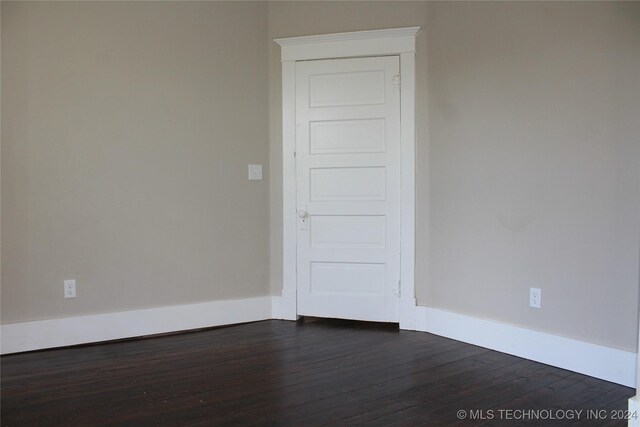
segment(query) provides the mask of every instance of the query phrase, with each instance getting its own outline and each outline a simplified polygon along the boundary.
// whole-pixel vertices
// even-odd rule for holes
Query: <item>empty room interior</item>
[[[405,1],[1,1],[0,422],[2,426],[185,425],[294,426],[640,425],[638,350],[640,263],[640,2]]]

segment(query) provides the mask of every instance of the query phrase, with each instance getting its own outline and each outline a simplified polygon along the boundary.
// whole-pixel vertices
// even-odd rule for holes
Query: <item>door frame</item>
[[[295,158],[296,138],[296,93],[296,61],[394,55],[400,57],[400,71],[401,189],[401,237],[400,281],[401,294],[399,303],[400,309],[400,328],[414,330],[416,326],[415,311],[416,306],[414,277],[415,273],[415,41],[421,27],[398,28],[274,39],[281,48],[282,78],[283,202],[283,281],[282,296],[274,313],[278,319],[297,320],[297,248],[296,162]]]

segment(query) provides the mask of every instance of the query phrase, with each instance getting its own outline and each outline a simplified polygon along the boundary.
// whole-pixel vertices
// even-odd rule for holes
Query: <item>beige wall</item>
[[[417,43],[417,237],[416,283],[418,303],[632,351],[636,351],[640,199],[639,165],[640,153],[640,3],[541,3],[511,2],[385,3],[273,2],[269,8],[270,38],[413,25],[425,28]],[[276,294],[281,286],[280,68],[277,45],[270,45],[271,195],[271,289]],[[528,287],[542,287],[542,310],[528,308]]]
[[[56,3],[2,2],[2,323],[268,294],[268,181],[247,181],[247,164],[268,162],[267,5],[263,3],[95,2]],[[77,278],[77,299],[64,301],[62,280]]]
[[[422,304],[632,351],[636,351],[637,329],[640,192],[640,3],[306,2],[236,3],[2,3],[2,323],[183,303],[277,293],[281,286],[281,118],[279,49],[271,40],[278,37],[418,25],[424,28],[417,41],[417,298]],[[246,164],[263,162],[267,179],[259,183],[246,181]],[[62,300],[62,279],[78,279],[78,299]],[[528,287],[543,288],[543,309],[528,309]]]
[[[431,213],[430,274],[420,278],[420,302],[480,317],[502,321],[627,350],[636,351],[640,195],[640,3],[485,3],[481,4],[431,4],[427,35],[429,42],[429,69]],[[542,310],[528,309],[528,287],[542,287]]]

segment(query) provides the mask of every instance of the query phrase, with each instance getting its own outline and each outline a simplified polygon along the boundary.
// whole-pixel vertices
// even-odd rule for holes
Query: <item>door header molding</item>
[[[362,56],[398,55],[404,53],[415,52],[415,39],[420,30],[419,26],[387,29],[305,36],[274,39],[276,43],[281,46],[281,62],[317,59],[336,58]]]
[[[274,39],[281,47],[282,75],[282,92],[283,218],[283,284],[281,296],[277,296],[274,305],[278,309],[275,318],[297,320],[297,280],[296,276],[297,260],[296,248],[297,244],[296,165],[295,159],[296,141],[296,61],[390,55],[400,56],[401,164],[401,201],[400,328],[416,330],[415,267],[415,41],[421,27],[398,28]]]

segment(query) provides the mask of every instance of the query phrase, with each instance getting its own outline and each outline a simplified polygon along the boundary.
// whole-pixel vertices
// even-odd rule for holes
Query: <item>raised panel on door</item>
[[[385,151],[385,120],[379,118],[375,119],[343,120],[334,120],[314,121],[310,122],[310,147],[309,152],[311,155],[322,154],[343,154],[366,153],[376,153]]]
[[[385,100],[385,72],[380,70],[365,70],[361,71],[332,71],[325,73],[316,73],[308,76],[309,93],[308,104],[311,107],[329,107],[355,105],[362,105],[383,104]]]
[[[317,248],[342,249],[342,248],[365,249],[384,249],[386,246],[386,219],[384,215],[341,215],[313,215],[310,219],[309,223],[310,231],[310,248]]]
[[[297,310],[300,315],[394,322],[398,321],[398,297],[396,293],[399,278],[400,242],[400,101],[394,78],[399,72],[398,56],[300,62],[296,64],[296,176],[298,212],[303,216],[297,220]]]
[[[384,201],[386,193],[386,175],[385,166],[370,166],[348,167],[337,165],[320,168],[309,168],[309,202],[332,201],[350,201],[373,200]]]
[[[333,295],[338,296],[350,294],[357,296],[365,295],[384,296],[385,280],[385,264],[379,263],[337,262],[323,262],[313,261],[310,266],[311,275],[310,282],[310,289],[312,294],[319,295]]]

